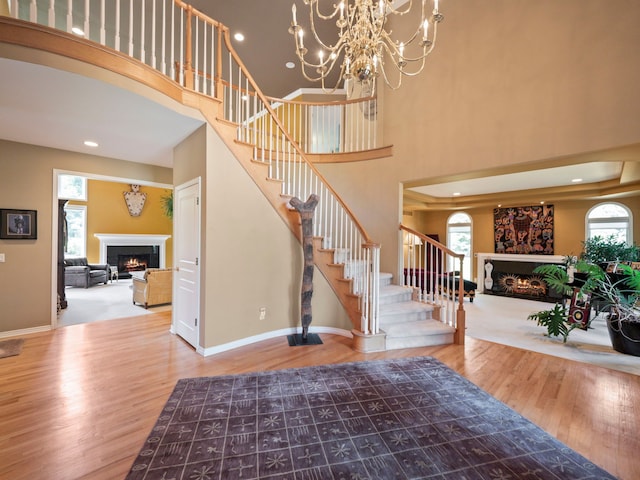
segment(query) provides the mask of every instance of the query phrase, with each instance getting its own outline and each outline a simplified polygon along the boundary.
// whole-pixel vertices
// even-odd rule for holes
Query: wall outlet
[[[261,307],[259,311],[259,319],[261,320],[265,320],[266,318],[266,307]]]

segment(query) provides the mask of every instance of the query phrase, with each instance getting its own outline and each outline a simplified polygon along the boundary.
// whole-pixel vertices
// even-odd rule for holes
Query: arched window
[[[472,253],[472,219],[467,213],[454,213],[449,218],[447,222],[447,247],[457,253],[461,253],[465,255],[463,262],[463,277],[468,280],[472,279],[471,263]],[[453,270],[458,265],[450,265],[448,270]]]
[[[623,205],[618,203],[602,203],[593,207],[587,212],[586,227],[586,238],[588,239],[597,236],[604,238],[608,238],[613,235],[618,241],[624,241],[629,245],[633,243],[632,232],[632,213],[630,209]]]

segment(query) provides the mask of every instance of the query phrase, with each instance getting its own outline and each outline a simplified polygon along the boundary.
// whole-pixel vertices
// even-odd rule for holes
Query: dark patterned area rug
[[[179,381],[127,476],[127,480],[158,479],[212,480],[217,479],[293,479],[313,480],[336,479],[354,480],[369,479],[609,479],[613,477],[435,359],[427,357],[331,365],[229,376],[183,379]]]

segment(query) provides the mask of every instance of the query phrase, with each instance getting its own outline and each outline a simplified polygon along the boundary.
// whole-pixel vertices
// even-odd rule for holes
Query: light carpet
[[[473,303],[465,301],[467,336],[474,338],[507,345],[558,357],[587,363],[638,375],[640,375],[640,357],[620,353],[613,350],[606,326],[604,314],[594,318],[588,330],[574,329],[569,335],[567,343],[563,343],[561,337],[550,337],[546,335],[546,328],[537,325],[535,321],[527,320],[528,314],[553,308],[553,303],[535,301],[484,294],[476,295]]]
[[[179,381],[128,474],[127,480],[196,479],[204,480],[263,479],[281,480],[450,479],[615,479],[607,473],[437,360],[429,357],[409,358],[340,364],[227,376],[184,379]]]
[[[65,291],[68,307],[62,311],[58,318],[58,325],[67,326],[96,321],[144,315],[157,312],[171,310],[171,305],[150,306],[147,310],[139,304],[133,305],[132,279],[120,279],[120,280],[92,286],[86,289],[78,287],[66,287]]]

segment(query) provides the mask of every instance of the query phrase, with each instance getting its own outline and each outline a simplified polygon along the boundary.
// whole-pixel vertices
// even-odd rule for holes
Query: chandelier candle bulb
[[[292,6],[292,12],[293,24],[294,26],[297,25],[296,11],[296,7],[295,2]]]
[[[439,0],[434,0],[434,9],[433,13],[436,14],[438,13],[438,8]]]
[[[426,42],[428,38],[428,34],[429,22],[428,20],[425,20],[423,24],[423,41]]]
[[[300,29],[298,33],[300,48],[303,48],[304,46],[303,37],[304,33],[302,29]]]

